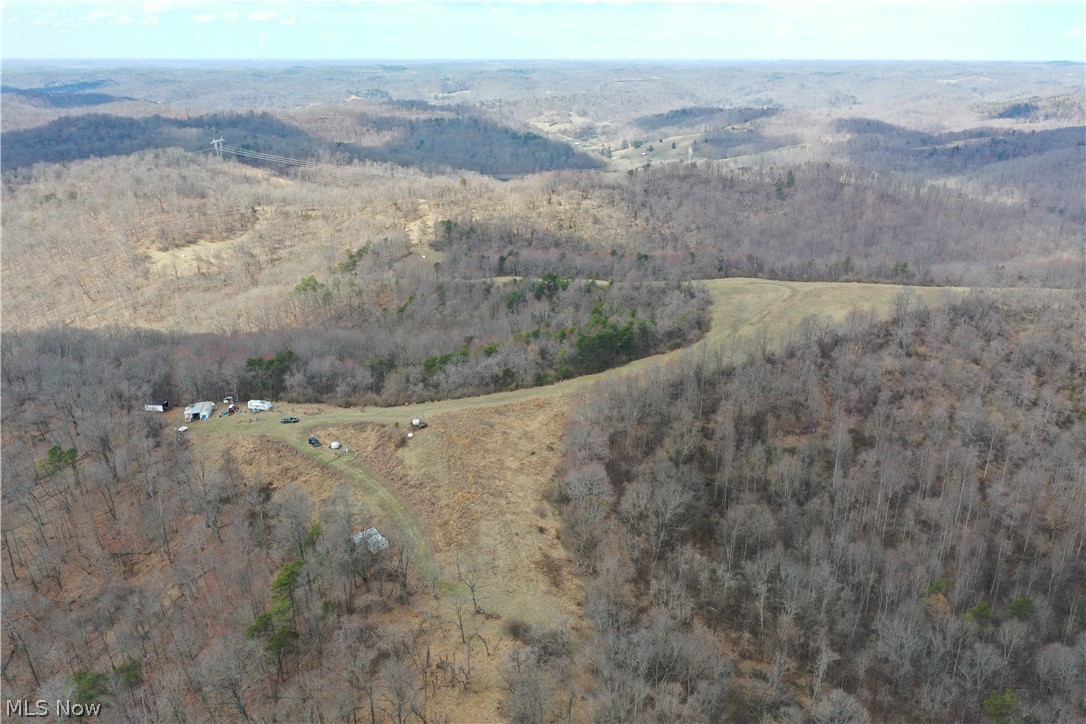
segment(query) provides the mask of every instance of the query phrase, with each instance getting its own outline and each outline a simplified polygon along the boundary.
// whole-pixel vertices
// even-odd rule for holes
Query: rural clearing
[[[712,324],[707,336],[689,347],[637,360],[621,367],[541,387],[393,407],[338,408],[330,405],[285,403],[255,418],[248,414],[199,422],[187,433],[196,445],[229,449],[251,477],[279,488],[298,486],[319,502],[347,485],[355,499],[374,516],[371,521],[400,545],[409,545],[418,573],[436,586],[454,580],[456,556],[473,556],[485,561],[489,574],[486,608],[502,616],[545,624],[564,619],[575,622],[581,597],[562,543],[559,520],[551,499],[567,416],[593,383],[626,375],[640,375],[705,350],[738,350],[746,343],[776,345],[792,326],[813,315],[841,322],[849,312],[869,310],[884,318],[904,287],[886,284],[789,282],[734,278],[703,282],[712,294]],[[913,287],[915,298],[934,305],[945,288]],[[406,441],[411,418],[425,419],[430,426]],[[279,425],[282,414],[302,418],[298,425]],[[311,434],[325,443],[318,449],[306,445]],[[326,443],[340,440],[346,449],[331,451]]]
[[[711,326],[705,337],[688,347],[644,358],[617,368],[540,387],[392,407],[342,408],[324,404],[284,403],[258,416],[243,414],[194,424],[187,434],[199,452],[211,455],[229,451],[241,464],[248,483],[266,483],[277,489],[301,488],[318,504],[345,490],[367,515],[359,529],[373,525],[409,553],[418,584],[412,622],[423,629],[435,659],[456,659],[462,642],[457,632],[457,611],[471,610],[471,598],[458,576],[458,563],[478,570],[478,593],[483,616],[470,616],[467,642],[482,641],[486,653],[470,654],[476,694],[461,698],[445,693],[436,702],[452,721],[500,720],[503,683],[501,647],[509,645],[513,624],[568,631],[579,641],[588,635],[581,578],[563,544],[561,520],[553,499],[557,473],[563,458],[563,436],[572,414],[595,384],[628,376],[650,375],[668,365],[706,353],[725,356],[779,345],[795,325],[812,316],[840,323],[852,312],[868,311],[886,319],[904,286],[861,283],[808,283],[736,278],[704,281],[711,295]],[[913,304],[936,305],[942,296],[966,293],[966,288],[913,287]],[[407,439],[414,417],[429,424]],[[283,415],[300,417],[300,424],[279,424]],[[310,435],[321,439],[319,449],[306,444]],[[342,442],[342,449],[330,450],[330,441]]]

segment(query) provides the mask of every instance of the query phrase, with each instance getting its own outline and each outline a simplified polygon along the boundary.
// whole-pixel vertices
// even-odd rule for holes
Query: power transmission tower
[[[221,160],[222,158],[222,144],[225,140],[223,137],[218,139],[212,139],[211,142],[216,151],[218,159]]]

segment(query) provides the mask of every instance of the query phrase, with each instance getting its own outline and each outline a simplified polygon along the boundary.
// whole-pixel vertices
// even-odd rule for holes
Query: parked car
[[[297,423],[301,421],[296,417],[284,417],[279,421],[283,424]]]
[[[317,437],[311,437],[307,440],[309,445],[315,447],[319,447],[322,445]]]

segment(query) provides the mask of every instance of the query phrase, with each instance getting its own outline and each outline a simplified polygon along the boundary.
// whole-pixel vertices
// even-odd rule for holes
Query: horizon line
[[[811,63],[899,63],[903,62],[924,63],[1002,63],[1086,65],[1086,61],[1057,58],[1042,60],[1035,59],[949,58],[936,59],[932,58],[674,58],[670,57],[650,58],[485,58],[291,58],[145,58],[129,57],[107,58],[88,57],[80,58],[6,58],[0,58],[0,64],[9,62],[24,63],[99,63],[134,62],[145,63],[166,62],[170,63],[187,62],[307,63],[487,63],[678,63],[786,63],[790,62]]]

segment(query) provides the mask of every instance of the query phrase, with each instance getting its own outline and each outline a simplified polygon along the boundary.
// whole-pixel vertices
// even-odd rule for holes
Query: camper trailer
[[[254,400],[248,400],[248,407],[251,412],[257,412],[270,411],[272,408],[272,404],[270,401],[262,400]]]

